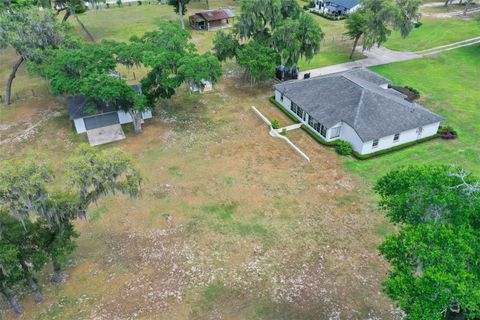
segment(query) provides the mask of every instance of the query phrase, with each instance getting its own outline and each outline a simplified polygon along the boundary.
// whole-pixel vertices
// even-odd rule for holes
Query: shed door
[[[99,128],[120,123],[119,119],[118,114],[117,112],[111,112],[113,113],[103,114],[99,115],[90,117],[84,119],[86,130],[90,130]]]

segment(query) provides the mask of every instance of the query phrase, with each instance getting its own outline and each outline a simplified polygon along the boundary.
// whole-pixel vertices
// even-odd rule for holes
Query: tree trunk
[[[64,276],[61,265],[55,257],[52,258],[53,266],[53,274],[51,280],[51,282],[56,283],[60,283],[64,281]]]
[[[472,2],[471,0],[467,0],[467,2],[465,4],[465,8],[463,14],[465,17],[467,14],[468,8],[470,3]]]
[[[36,280],[31,277],[30,277],[28,281],[32,291],[34,294],[34,298],[36,303],[39,303],[43,301],[43,297],[42,293],[41,293],[37,283]]]
[[[38,285],[36,281],[33,277],[27,264],[23,258],[22,257],[20,262],[23,270],[24,270],[24,274],[31,289],[34,294],[35,298],[34,298],[36,303],[39,303],[43,301],[43,297],[39,289]]]
[[[354,40],[353,47],[349,58],[352,59],[356,48],[358,42],[361,36],[361,34],[360,34],[356,36]]]
[[[209,0],[206,0],[206,9],[209,10]]]
[[[83,23],[79,18],[74,9],[72,13],[73,14],[75,18],[81,27],[88,36],[92,42],[95,42],[95,40],[93,36],[88,30]]]
[[[5,96],[4,105],[6,106],[10,105],[11,101],[11,93],[12,83],[16,75],[16,73],[21,64],[24,62],[24,59],[21,55],[15,64],[12,69],[12,71],[7,81],[6,88],[6,92]]]
[[[18,315],[22,314],[22,309],[18,302],[14,296],[9,288],[4,288],[1,290],[3,294],[8,301],[10,305],[16,314]]]
[[[137,134],[139,134],[143,132],[142,127],[142,113],[139,111],[129,111],[130,116],[131,115],[133,122],[134,128],[134,132]]]
[[[179,10],[178,15],[179,13],[180,24],[182,29],[186,29],[185,28],[183,17],[183,7],[181,1],[179,1]]]
[[[71,14],[70,10],[67,9],[63,18],[62,19],[62,23],[66,22],[68,18],[69,18]]]
[[[445,7],[447,7],[450,1],[451,0],[446,0],[444,4]]]

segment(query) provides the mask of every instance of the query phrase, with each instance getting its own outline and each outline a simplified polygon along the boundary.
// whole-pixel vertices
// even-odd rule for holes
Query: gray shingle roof
[[[296,80],[275,85],[274,88],[304,110],[310,115],[324,125],[329,128],[342,121],[350,125],[364,142],[434,123],[441,121],[443,118],[438,115],[415,103],[410,103],[397,93],[393,93],[390,89],[384,89],[379,86],[391,82],[387,79],[364,68],[302,80]]]
[[[326,1],[327,3],[330,2],[329,3],[344,7],[348,9],[350,9],[356,6],[359,2],[358,0],[329,0],[331,1]]]
[[[90,98],[81,94],[76,96],[67,96],[67,107],[70,119],[70,120],[93,116],[96,115],[113,112],[118,110],[117,106],[115,106],[107,102],[101,102],[94,105]],[[140,92],[141,90],[141,84],[135,84],[129,86],[135,90],[135,91]]]

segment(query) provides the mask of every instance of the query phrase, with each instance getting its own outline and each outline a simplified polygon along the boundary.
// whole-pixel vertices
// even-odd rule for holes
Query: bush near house
[[[441,133],[439,132],[438,134],[428,137],[400,145],[391,148],[378,151],[373,153],[362,155],[352,149],[351,153],[356,159],[361,160],[365,160],[376,157],[410,147],[414,145],[422,143],[440,137]],[[321,137],[307,126],[302,123],[301,128],[305,131],[315,140],[321,144],[327,146],[333,146],[337,147],[337,143],[348,142],[341,140],[336,140],[328,142]],[[274,97],[271,97],[269,100],[276,106],[281,110],[291,119],[297,123],[301,122],[296,118],[282,106],[276,101]]]
[[[348,156],[346,155],[350,155],[353,153],[353,149],[351,144],[349,142],[342,140],[338,140],[337,139],[335,149],[336,147],[336,152],[341,155]]]
[[[320,12],[314,11],[310,11],[311,13],[319,16],[324,18],[328,20],[336,21],[339,20],[343,20],[347,18],[347,15],[337,16],[327,14]]]
[[[453,129],[450,125],[444,125],[439,127],[438,133],[439,133],[441,138],[446,140],[450,140],[455,139],[458,137],[457,131]]]
[[[272,119],[271,125],[273,129],[278,129],[280,128],[280,124],[279,120],[275,119],[273,121]]]

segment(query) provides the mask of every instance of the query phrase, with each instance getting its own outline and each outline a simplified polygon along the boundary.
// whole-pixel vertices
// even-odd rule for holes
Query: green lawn
[[[352,171],[361,175],[372,182],[380,176],[393,168],[403,165],[433,163],[456,164],[460,165],[476,174],[480,174],[480,67],[479,61],[480,55],[480,46],[477,45],[454,50],[435,57],[414,60],[373,67],[371,69],[389,78],[397,84],[412,86],[421,92],[420,104],[442,115],[445,119],[444,123],[451,124],[459,133],[459,139],[455,141],[445,141],[439,139],[388,155],[373,159],[364,161],[349,159],[345,161],[345,165]]]
[[[456,42],[463,40],[480,36],[480,16],[469,20],[452,18],[444,19],[439,19],[426,17],[421,20],[423,24],[419,28],[415,28],[407,38],[403,39],[397,31],[393,33],[385,44],[385,47],[395,50],[404,51],[418,51],[427,49]]]
[[[348,62],[350,61],[349,56],[353,43],[354,42],[344,35],[345,29],[345,21],[332,21],[312,14],[320,25],[324,34],[324,38],[321,45],[320,53],[314,56],[314,57],[310,63],[306,62],[303,58],[299,63],[299,67],[302,71],[315,68]],[[362,54],[357,53],[354,57],[355,59],[364,58]]]

